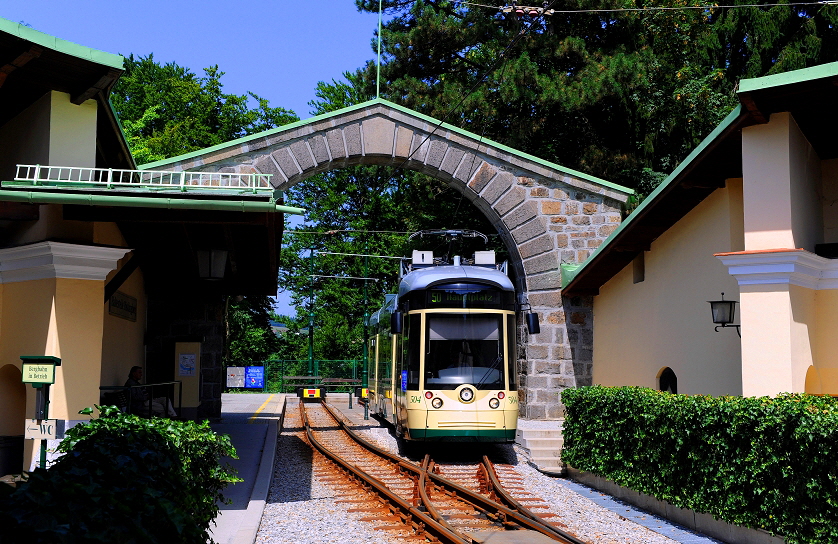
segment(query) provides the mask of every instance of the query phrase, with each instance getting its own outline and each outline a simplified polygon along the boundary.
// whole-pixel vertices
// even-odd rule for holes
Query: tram
[[[494,251],[477,251],[472,258],[453,257],[450,262],[434,256],[432,251],[414,251],[411,259],[403,264],[398,294],[386,295],[385,304],[369,319],[374,331],[369,340],[370,371],[368,400],[372,412],[393,422],[397,435],[411,441],[464,441],[506,443],[514,441],[519,408],[515,365],[517,344],[516,304],[514,287],[506,272],[506,263],[496,264]],[[528,319],[528,324],[537,328],[537,320]]]

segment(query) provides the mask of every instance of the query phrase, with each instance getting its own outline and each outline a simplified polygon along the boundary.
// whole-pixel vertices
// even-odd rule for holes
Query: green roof
[[[70,42],[33,29],[21,24],[0,17],[0,31],[16,36],[22,39],[53,50],[96,63],[102,65],[122,70],[124,58],[120,55],[104,52]]]
[[[574,177],[587,181],[630,195],[634,193],[632,189],[550,162],[482,137],[460,128],[439,121],[431,117],[383,99],[379,98],[338,110],[295,122],[273,129],[250,135],[189,153],[139,166],[142,170],[157,168],[170,164],[187,160],[243,143],[294,129],[376,105],[382,105],[423,120],[442,129],[479,141],[484,145],[496,148],[516,156],[565,173]]]
[[[838,62],[833,62],[802,69],[785,72],[761,77],[741,80],[739,84],[738,93],[745,93],[772,87],[776,87],[826,78],[834,77],[838,75]]]
[[[740,117],[743,111],[742,105],[737,105],[717,127],[702,141],[654,191],[612,232],[600,246],[596,248],[586,261],[574,267],[563,267],[561,271],[562,281],[562,288],[566,287],[580,273],[593,262],[598,255],[608,250],[610,242],[623,231],[630,227],[634,220],[641,215],[644,210],[652,205],[658,195],[664,192],[671,184],[676,183],[681,173],[695,160],[700,156],[705,149],[713,143],[715,139]]]

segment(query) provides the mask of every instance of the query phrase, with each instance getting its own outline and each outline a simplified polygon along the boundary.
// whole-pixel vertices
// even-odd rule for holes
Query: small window
[[[659,373],[658,380],[659,390],[676,394],[677,392],[677,377],[672,368],[666,367]]]
[[[635,258],[633,261],[633,283],[636,284],[645,281],[645,252],[641,251]]]

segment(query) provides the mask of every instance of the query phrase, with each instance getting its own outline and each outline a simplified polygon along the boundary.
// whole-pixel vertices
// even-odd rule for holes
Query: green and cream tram
[[[516,356],[516,309],[514,288],[506,273],[497,266],[492,251],[476,252],[474,259],[453,258],[453,262],[436,264],[430,252],[415,251],[410,265],[401,279],[398,295],[388,295],[385,305],[370,319],[375,332],[370,341],[370,406],[374,412],[392,421],[398,434],[412,441],[453,441],[514,442],[518,413],[518,397],[515,366]]]

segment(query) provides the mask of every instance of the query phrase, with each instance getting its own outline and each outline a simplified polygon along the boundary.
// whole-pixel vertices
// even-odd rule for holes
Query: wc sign
[[[54,440],[64,438],[65,424],[64,420],[49,419],[45,420],[27,419],[25,426],[25,439],[48,440]]]

